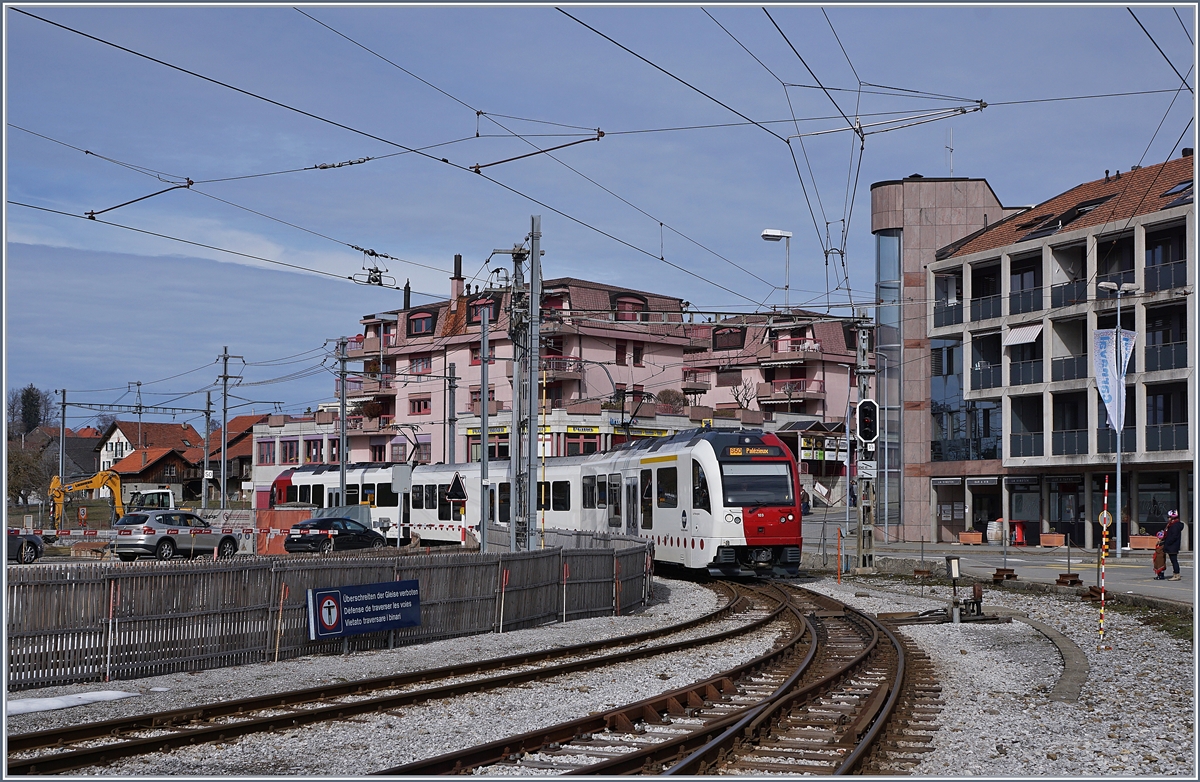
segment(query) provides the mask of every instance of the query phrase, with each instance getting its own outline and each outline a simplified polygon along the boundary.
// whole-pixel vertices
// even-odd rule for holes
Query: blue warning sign
[[[416,579],[365,585],[307,590],[307,597],[309,640],[322,640],[421,625],[419,583]]]

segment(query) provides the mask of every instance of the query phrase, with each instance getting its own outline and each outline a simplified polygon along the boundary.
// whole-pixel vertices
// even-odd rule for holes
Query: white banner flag
[[[1121,362],[1118,370],[1116,351],[1114,346],[1116,329],[1093,331],[1093,353],[1097,387],[1108,413],[1110,427],[1114,429],[1123,428],[1125,408],[1125,387],[1122,381],[1133,351],[1136,332],[1121,329]]]

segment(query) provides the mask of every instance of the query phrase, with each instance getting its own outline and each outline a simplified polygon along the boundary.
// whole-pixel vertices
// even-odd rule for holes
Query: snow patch
[[[19,714],[64,709],[97,702],[112,701],[132,697],[136,697],[140,694],[120,691],[97,691],[50,698],[30,698],[7,701],[7,715],[11,716]]]

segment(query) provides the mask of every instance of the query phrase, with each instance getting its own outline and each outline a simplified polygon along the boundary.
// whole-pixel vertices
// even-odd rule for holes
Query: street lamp
[[[1116,440],[1116,557],[1122,559],[1122,492],[1121,469],[1125,407],[1125,365],[1121,358],[1122,352],[1121,299],[1123,295],[1137,291],[1135,283],[1118,283],[1111,281],[1104,281],[1097,284],[1098,289],[1106,290],[1114,293],[1117,301],[1116,314],[1116,324],[1113,341],[1116,367],[1118,376],[1118,387],[1117,392],[1121,401],[1120,407],[1122,420],[1115,422]]]
[[[793,236],[791,232],[774,229],[765,229],[761,235],[762,239],[771,242],[779,242],[782,238],[785,242],[785,284],[784,288],[785,302],[785,308],[789,308],[790,268],[790,238]]]

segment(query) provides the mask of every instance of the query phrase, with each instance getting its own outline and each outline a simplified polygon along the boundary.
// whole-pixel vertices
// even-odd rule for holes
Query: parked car
[[[325,554],[340,551],[356,549],[383,549],[386,545],[385,537],[355,520],[346,518],[317,518],[299,522],[293,526],[284,543],[285,551],[291,553],[316,552]]]
[[[7,559],[21,564],[31,564],[44,554],[44,543],[40,536],[24,533],[9,529],[7,536]]]
[[[170,560],[176,556],[193,557],[203,556],[212,557],[215,549],[219,558],[229,558],[237,554],[239,547],[237,538],[214,529],[197,515],[176,510],[160,510],[128,514],[117,521],[115,527],[118,532],[115,545],[116,554],[123,561],[133,561],[140,556],[153,556],[160,560]]]

